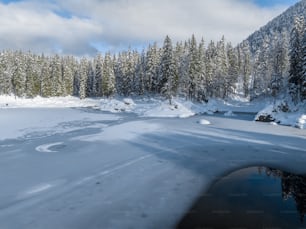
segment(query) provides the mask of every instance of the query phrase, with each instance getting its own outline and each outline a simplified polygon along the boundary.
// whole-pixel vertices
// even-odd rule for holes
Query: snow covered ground
[[[212,101],[205,106],[177,99],[171,106],[166,102],[155,99],[114,99],[110,101],[89,99],[81,101],[75,98],[47,99],[37,98],[33,100],[6,98],[0,97],[0,149],[0,228],[11,229],[32,229],[123,228],[172,228],[197,197],[216,177],[227,171],[251,165],[262,165],[280,168],[297,173],[306,173],[306,130],[251,121],[255,114],[242,114],[238,111],[253,111],[263,108],[267,104],[250,104],[246,101]],[[213,116],[208,114],[217,110],[227,112]],[[193,114],[207,113],[205,116]]]
[[[226,101],[218,99],[212,99],[207,103],[193,103],[180,98],[173,99],[173,103],[170,105],[168,101],[161,98],[135,98],[137,99],[125,98],[97,99],[85,99],[81,100],[75,97],[63,97],[45,98],[37,97],[32,99],[20,98],[16,98],[13,96],[0,96],[0,109],[19,108],[87,108],[92,108],[107,112],[116,113],[120,113],[124,112],[133,113],[141,117],[150,117],[185,118],[200,114],[206,114],[223,113],[224,116],[233,117],[237,113],[258,113],[258,115],[267,114],[272,114],[276,120],[273,124],[277,125],[278,124],[296,127],[302,129],[306,129],[306,108],[302,109],[298,112],[292,113],[282,113],[284,112],[272,113],[274,101],[270,99],[258,100],[250,102],[246,99],[238,96],[233,96]]]
[[[269,104],[271,101],[259,101],[250,103],[245,99],[237,96],[227,101],[212,99],[207,103],[193,103],[181,98],[174,98],[171,106],[168,101],[162,98],[138,98],[134,99],[128,98],[94,99],[89,98],[81,100],[75,97],[58,97],[46,98],[36,97],[32,99],[26,98],[16,98],[13,96],[0,96],[0,108],[54,108],[89,107],[101,110],[115,113],[126,112],[131,112],[144,117],[181,117],[183,118],[192,116],[196,114],[201,114],[206,113],[211,114],[218,111],[221,112],[246,112],[255,113],[259,111]]]
[[[52,108],[52,112],[47,108],[17,108],[13,109],[0,109],[0,140],[15,138],[38,138],[47,134],[52,135],[56,133],[63,133],[87,127],[103,127],[107,124],[102,123],[102,121],[110,120],[117,120],[120,118],[114,115],[94,113],[87,113],[84,116],[84,110],[57,108]]]
[[[70,96],[64,97],[58,97],[44,98],[37,96],[39,97],[31,98],[21,98],[13,96],[10,96],[0,95],[0,108],[38,108],[36,107],[43,108],[57,108],[78,107],[94,107],[99,105],[100,101],[98,100],[92,99],[88,99],[80,100],[79,98]]]

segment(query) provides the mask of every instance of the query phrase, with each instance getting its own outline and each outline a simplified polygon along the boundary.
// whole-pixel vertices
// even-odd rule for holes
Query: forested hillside
[[[250,87],[251,91],[250,92],[252,98],[264,94],[270,94],[274,96],[280,94],[282,95],[290,90],[293,97],[302,97],[298,99],[305,99],[305,78],[305,69],[303,74],[300,70],[300,76],[297,76],[294,62],[298,62],[297,65],[305,67],[305,58],[302,60],[306,50],[301,47],[305,44],[305,32],[306,4],[306,0],[302,0],[293,6],[251,35],[244,41],[240,44],[238,48],[243,49],[249,49],[251,53],[252,59]],[[301,96],[292,91],[296,89],[300,91]]]
[[[155,42],[141,52],[131,49],[114,54],[113,53],[99,54],[92,58],[80,58],[56,55],[50,56],[6,50],[0,53],[0,94],[13,94],[17,96],[34,97],[38,95],[45,97],[75,95],[81,98],[90,97],[109,97],[115,95],[129,96],[134,95],[162,95],[171,100],[172,96],[181,96],[194,101],[207,101],[210,97],[225,98],[234,93],[239,93],[252,99],[261,96],[272,96],[277,97],[289,91],[295,100],[304,100],[306,96],[305,65],[306,23],[302,16],[306,16],[306,0],[298,3],[260,29],[236,47],[226,41],[224,37],[217,41],[196,40],[195,35],[186,41],[173,44],[170,37],[166,37],[161,48]]]

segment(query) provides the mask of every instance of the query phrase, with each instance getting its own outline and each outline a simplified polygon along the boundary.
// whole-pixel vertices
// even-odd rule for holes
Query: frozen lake
[[[208,188],[215,179],[226,172],[249,166],[264,166],[282,169],[297,174],[306,174],[306,131],[289,127],[253,122],[251,116],[240,114],[234,117],[214,116],[196,116],[184,119],[174,118],[141,118],[134,114],[123,113],[113,114],[92,109],[46,108],[0,109],[0,228],[12,229],[27,228],[57,228],[61,229],[88,228],[173,228],[202,191]]]

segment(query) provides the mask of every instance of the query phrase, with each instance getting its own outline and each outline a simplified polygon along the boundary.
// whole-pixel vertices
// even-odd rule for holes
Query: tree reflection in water
[[[295,200],[297,211],[298,211],[300,215],[300,219],[302,223],[304,222],[304,218],[306,211],[306,177],[301,175],[297,175],[279,170],[277,169],[269,168],[265,168],[265,173],[269,176],[273,176],[281,178],[282,196],[283,200],[288,200],[291,196]],[[261,172],[262,168],[262,167],[258,168]]]
[[[264,167],[251,167],[241,169],[225,175],[216,181],[195,201],[193,205],[177,225],[176,228],[186,228],[190,229],[195,228],[215,228],[213,229],[240,228],[256,229],[261,228],[280,228],[284,229],[305,228],[304,219],[306,212],[306,176],[294,174],[277,169]]]

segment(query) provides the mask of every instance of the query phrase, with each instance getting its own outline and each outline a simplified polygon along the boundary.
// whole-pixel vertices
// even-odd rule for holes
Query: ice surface
[[[93,109],[17,108],[19,109],[1,109],[1,115],[6,119],[1,124],[11,124],[15,132],[6,131],[1,128],[0,152],[0,228],[18,229],[59,228],[59,229],[92,228],[172,228],[190,206],[197,196],[204,189],[220,174],[232,169],[251,165],[267,165],[286,168],[297,173],[305,172],[306,152],[306,134],[304,130],[249,121],[229,118],[222,116],[195,116],[183,119],[177,118],[168,119],[160,118],[138,117],[127,113],[107,114],[105,112]],[[213,125],[199,125],[199,123],[212,123]],[[37,138],[37,130],[41,131]],[[10,137],[6,137],[7,132]]]
[[[153,124],[148,122],[142,121],[134,121],[132,122],[128,122],[121,124],[120,124],[106,128],[101,132],[97,134],[89,135],[73,138],[73,140],[78,140],[91,142],[100,141],[104,141],[111,142],[117,144],[116,142],[118,141],[127,140],[125,141],[131,140],[135,140],[135,139],[143,134],[148,134],[152,132],[156,132],[162,128],[157,124]]]
[[[172,228],[201,192],[217,177],[227,171],[248,166],[261,165],[279,168],[296,173],[306,173],[306,130],[283,126],[243,120],[238,112],[235,117],[200,115],[214,111],[251,112],[249,120],[253,120],[252,111],[264,108],[245,101],[211,101],[207,104],[198,104],[180,99],[174,99],[172,105],[160,99],[140,99],[82,100],[75,104],[74,108],[56,108],[55,101],[37,99],[41,104],[28,100],[16,102],[13,110],[13,99],[7,107],[2,97],[1,103],[5,106],[0,112],[0,228],[17,229],[36,229],[119,228]],[[300,113],[291,121],[305,125],[305,114]],[[46,106],[47,101],[50,108],[40,108]],[[65,98],[59,104],[64,105]],[[102,111],[106,104],[110,106]]]
[[[0,109],[0,140],[18,138],[18,137],[29,138],[36,136],[39,137],[42,135],[51,135],[57,133],[62,133],[84,128],[86,126],[99,127],[103,127],[107,124],[102,124],[96,121],[117,120],[117,116],[110,114],[106,114],[90,113],[74,109],[54,108],[50,109],[42,108],[27,108],[25,109],[19,108],[13,109]]]
[[[40,145],[35,148],[35,150],[39,152],[43,152],[48,153],[56,152],[58,151],[52,150],[49,149],[54,146],[58,146],[63,144],[63,142],[54,142],[56,143],[52,143]]]

